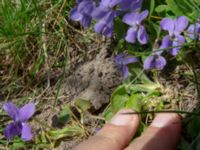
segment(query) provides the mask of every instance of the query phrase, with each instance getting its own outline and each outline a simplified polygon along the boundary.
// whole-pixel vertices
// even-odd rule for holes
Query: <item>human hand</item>
[[[139,125],[140,119],[139,115],[125,115],[121,113],[134,112],[129,109],[124,109],[120,111],[111,119],[110,123],[107,123],[97,134],[75,147],[74,150],[124,150],[122,149],[129,150],[171,150],[175,149],[178,142],[180,136],[181,126],[181,118],[176,114],[168,113],[158,114],[155,118],[151,124],[141,136],[137,138],[131,143],[129,144],[136,132]]]

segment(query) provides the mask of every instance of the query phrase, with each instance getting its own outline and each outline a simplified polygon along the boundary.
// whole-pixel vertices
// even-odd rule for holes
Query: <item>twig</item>
[[[44,55],[45,61],[45,65],[47,73],[47,87],[51,86],[50,85],[50,69],[49,64],[47,51],[46,40],[46,35],[45,34],[42,34],[42,39],[43,45],[42,43]],[[42,25],[42,29],[41,29],[43,33],[45,33],[45,21]]]
[[[179,110],[164,110],[160,111],[146,111],[138,112],[134,112],[120,113],[126,115],[130,115],[133,114],[131,115],[138,114],[147,114],[162,113],[171,113],[186,114],[200,116],[200,113],[191,112]]]

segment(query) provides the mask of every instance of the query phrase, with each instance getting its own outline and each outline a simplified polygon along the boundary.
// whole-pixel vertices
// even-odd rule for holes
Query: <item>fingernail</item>
[[[114,125],[123,126],[130,125],[133,120],[137,118],[135,117],[139,117],[138,116],[129,114],[124,114],[122,113],[127,113],[134,112],[133,110],[129,109],[122,109],[124,110],[120,110],[111,120],[110,123]]]
[[[175,114],[169,113],[171,114],[167,113],[169,114],[165,113],[167,114],[158,114],[155,118],[151,124],[151,126],[155,127],[159,127],[160,128],[165,127],[169,125],[171,125],[180,121],[180,116],[179,118],[178,114],[173,113]]]

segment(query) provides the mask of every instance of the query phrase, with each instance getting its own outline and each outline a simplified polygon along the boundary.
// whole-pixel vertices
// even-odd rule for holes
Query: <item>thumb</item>
[[[74,150],[109,150],[107,149],[114,150],[121,150],[125,148],[129,143],[136,132],[139,125],[139,123],[140,119],[138,115],[124,115],[121,113],[127,113],[134,112],[130,109],[123,109],[116,114],[109,123],[104,126],[96,135],[90,138],[86,141],[80,144],[76,147],[75,146]]]
[[[135,139],[133,143],[128,146],[126,150],[167,150],[171,150],[175,149],[177,144],[180,137],[181,123],[181,119],[179,115],[175,114],[170,114],[164,113],[166,114],[158,114],[150,126],[139,138]]]

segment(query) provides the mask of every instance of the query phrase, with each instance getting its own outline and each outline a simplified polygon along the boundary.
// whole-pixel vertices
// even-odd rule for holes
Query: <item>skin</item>
[[[118,112],[111,120],[111,121],[104,126],[97,134],[91,137],[87,140],[83,142],[76,146],[73,150],[173,150],[175,149],[180,137],[181,125],[181,119],[179,115],[170,113],[166,113],[158,114],[155,118],[151,124],[141,136],[137,138],[132,142],[131,142],[139,126],[140,121],[140,117],[137,115],[125,115],[121,113],[134,112],[129,109],[123,109]]]

